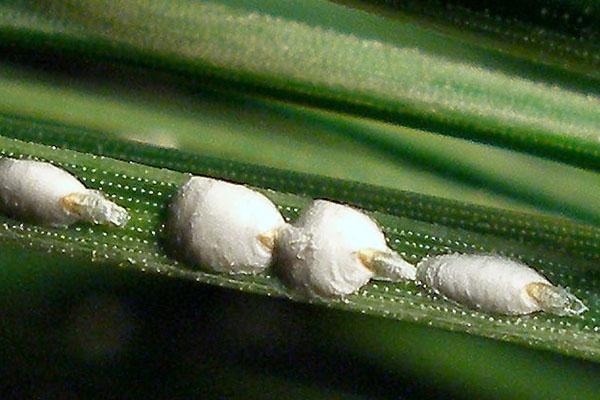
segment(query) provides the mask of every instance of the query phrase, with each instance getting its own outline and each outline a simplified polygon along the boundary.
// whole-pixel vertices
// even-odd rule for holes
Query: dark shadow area
[[[125,271],[109,267],[85,267],[73,276],[75,265],[68,265],[64,272],[50,272],[53,277],[47,284],[38,285],[49,276],[45,268],[23,275],[33,286],[28,287],[24,280],[15,279],[3,288],[5,295],[0,302],[0,355],[2,379],[0,390],[3,399],[32,398],[56,399],[167,398],[239,398],[256,399],[279,398],[286,393],[288,398],[304,398],[315,391],[351,398],[406,399],[438,398],[468,399],[473,398],[463,382],[448,383],[434,369],[423,375],[397,361],[394,371],[375,356],[366,357],[338,342],[341,332],[358,332],[372,322],[373,318],[201,285],[196,283]],[[600,372],[598,365],[553,354],[527,350],[545,363]],[[378,320],[382,327],[402,330],[406,323],[394,321]],[[419,337],[428,333],[427,327],[416,329],[415,337],[408,337],[414,346],[419,346]],[[49,258],[47,266],[50,270],[61,267],[60,261]],[[473,338],[473,351],[480,344],[490,343],[484,339]],[[509,350],[516,346],[499,344]]]
[[[387,6],[393,9],[402,10],[421,15],[431,16],[450,23],[456,23],[459,16],[474,15],[492,19],[505,20],[512,23],[519,23],[567,35],[597,44],[596,40],[600,37],[600,28],[597,23],[600,16],[600,6],[596,3],[589,1],[562,1],[534,0],[512,1],[480,0],[354,0],[348,1],[336,0],[336,2],[344,4],[378,4]]]

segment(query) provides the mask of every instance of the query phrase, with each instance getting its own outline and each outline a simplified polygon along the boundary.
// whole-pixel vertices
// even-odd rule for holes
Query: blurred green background
[[[511,398],[600,399],[600,365],[590,362],[457,333],[273,299],[61,258],[3,246],[0,251],[0,310],[1,398],[238,398],[242,399],[321,398],[425,398],[490,399]],[[600,224],[600,183],[598,173],[526,154],[364,118],[349,116],[252,94],[233,93],[158,70],[54,50],[4,41],[0,58],[0,113],[42,118],[103,131],[112,136],[219,157],[364,182],[497,207],[558,215],[592,224]],[[398,16],[394,7],[383,9],[392,16],[430,21],[442,31],[456,32],[457,27],[437,13],[426,15],[416,1]],[[565,86],[589,88],[598,73],[585,68],[583,84],[564,71],[553,70],[543,76],[560,79]],[[597,22],[597,3],[590,3],[592,11],[568,32],[583,37],[596,38],[586,23],[590,17]],[[296,9],[271,2],[243,2],[245,7],[271,7],[274,13],[294,13]],[[554,9],[585,10],[588,2],[554,2]],[[342,2],[371,9],[390,2]],[[532,60],[510,64],[518,71],[530,71]],[[488,47],[503,39],[489,34],[483,39]],[[477,41],[478,32],[466,29],[459,34]],[[437,7],[448,2],[424,2]],[[528,2],[538,12],[540,2]],[[510,11],[501,7],[497,12],[504,15]],[[310,12],[302,18],[319,18]]]

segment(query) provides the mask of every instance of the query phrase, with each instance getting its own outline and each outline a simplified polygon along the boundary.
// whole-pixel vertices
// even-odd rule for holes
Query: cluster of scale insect
[[[325,200],[315,200],[301,211],[295,222],[283,217],[280,211],[265,195],[244,186],[206,177],[191,177],[180,189],[171,204],[165,226],[172,254],[188,263],[220,273],[253,275],[264,274],[272,264],[277,275],[292,293],[310,299],[342,298],[357,292],[372,279],[396,282],[415,281],[433,292],[467,307],[499,315],[521,315],[544,311],[559,315],[578,315],[587,309],[581,301],[561,287],[555,286],[542,275],[524,264],[507,258],[478,254],[449,254],[426,257],[414,265],[388,246],[388,240],[375,221],[358,209]],[[80,221],[124,227],[130,217],[126,209],[109,200],[102,192],[88,189],[68,172],[45,162],[4,158],[0,162],[0,206],[5,213],[15,217],[53,226],[67,225]],[[181,271],[163,263],[162,272],[171,275],[182,275]],[[288,215],[298,214],[297,208],[284,211]],[[425,244],[423,250],[426,254],[433,249]],[[256,281],[248,280],[248,286],[256,285]],[[208,272],[203,279],[210,280],[212,276]],[[215,279],[215,283],[227,284],[221,279]],[[145,251],[133,247],[127,251]]]

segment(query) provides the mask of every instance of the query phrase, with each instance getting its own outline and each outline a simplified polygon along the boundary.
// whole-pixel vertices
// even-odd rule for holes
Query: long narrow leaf
[[[445,209],[443,200],[413,196],[414,205],[426,210],[429,216],[438,218],[434,223],[380,212],[372,212],[384,229],[392,247],[413,263],[428,254],[450,252],[494,252],[519,259],[539,269],[555,282],[568,287],[590,307],[590,311],[578,318],[562,318],[546,315],[515,317],[492,316],[465,309],[429,294],[412,283],[374,283],[342,301],[315,302],[338,308],[416,322],[520,343],[596,360],[600,360],[600,335],[597,321],[600,302],[600,282],[596,267],[598,250],[586,247],[585,254],[559,250],[567,243],[577,242],[561,229],[588,235],[590,229],[558,220],[526,216],[531,223],[556,227],[558,232],[543,238],[538,236],[539,242],[513,240],[511,232],[495,229],[495,234],[483,234],[451,226],[444,217],[460,211],[467,219],[472,210],[469,205],[452,203]],[[171,259],[163,247],[165,210],[172,195],[187,177],[184,173],[87,154],[0,137],[0,153],[4,156],[37,158],[51,161],[75,174],[90,187],[106,191],[115,201],[128,208],[132,216],[129,226],[124,230],[82,225],[66,228],[44,228],[3,218],[0,227],[0,238],[3,243],[11,243],[110,265],[192,279],[197,281],[266,295],[291,297],[277,279],[269,274],[254,276],[227,276],[193,270]],[[287,219],[294,219],[309,198],[266,189],[266,193],[279,207]],[[355,187],[345,182],[336,182],[314,177],[313,182],[321,187],[332,185],[341,197],[350,196]],[[508,227],[513,216],[502,211],[475,208],[473,213],[490,217]],[[266,178],[263,183],[269,181],[292,182],[298,175],[265,170],[260,171]],[[229,176],[248,177],[254,174],[233,163],[228,166]],[[367,199],[376,200],[381,191],[370,186],[371,194]],[[139,148],[130,148],[132,156]],[[376,202],[370,209],[379,208]]]

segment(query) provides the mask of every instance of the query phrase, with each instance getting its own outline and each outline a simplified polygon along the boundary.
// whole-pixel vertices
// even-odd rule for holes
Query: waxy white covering
[[[30,220],[35,223],[55,226],[68,225],[80,220],[84,220],[96,223],[111,223],[118,226],[123,226],[129,218],[126,210],[109,201],[99,192],[87,189],[82,183],[69,173],[47,162],[1,158],[0,163],[0,206],[3,212],[15,217]]]
[[[435,291],[461,304],[488,312],[510,315],[517,315],[533,313],[541,310],[540,304],[527,292],[527,285],[534,283],[540,283],[551,285],[549,281],[530,267],[515,261],[503,257],[487,255],[449,254],[426,258],[417,265],[417,279]]]
[[[305,210],[296,223],[281,230],[277,243],[277,254],[282,276],[288,285],[298,292],[311,297],[339,297],[356,291],[374,277],[374,272],[365,265],[360,257],[360,251],[373,250],[388,254],[393,253],[387,246],[383,233],[374,221],[360,211],[347,206],[323,200],[316,200]],[[413,272],[414,268],[409,264],[405,265]]]
[[[205,177],[192,177],[180,190],[171,206],[169,221],[169,230],[174,236],[175,251],[180,252],[191,262],[218,272],[237,273],[259,273],[269,266],[272,260],[272,249],[261,240],[261,236],[276,235],[277,230],[286,224],[275,205],[265,196],[244,186]]]

